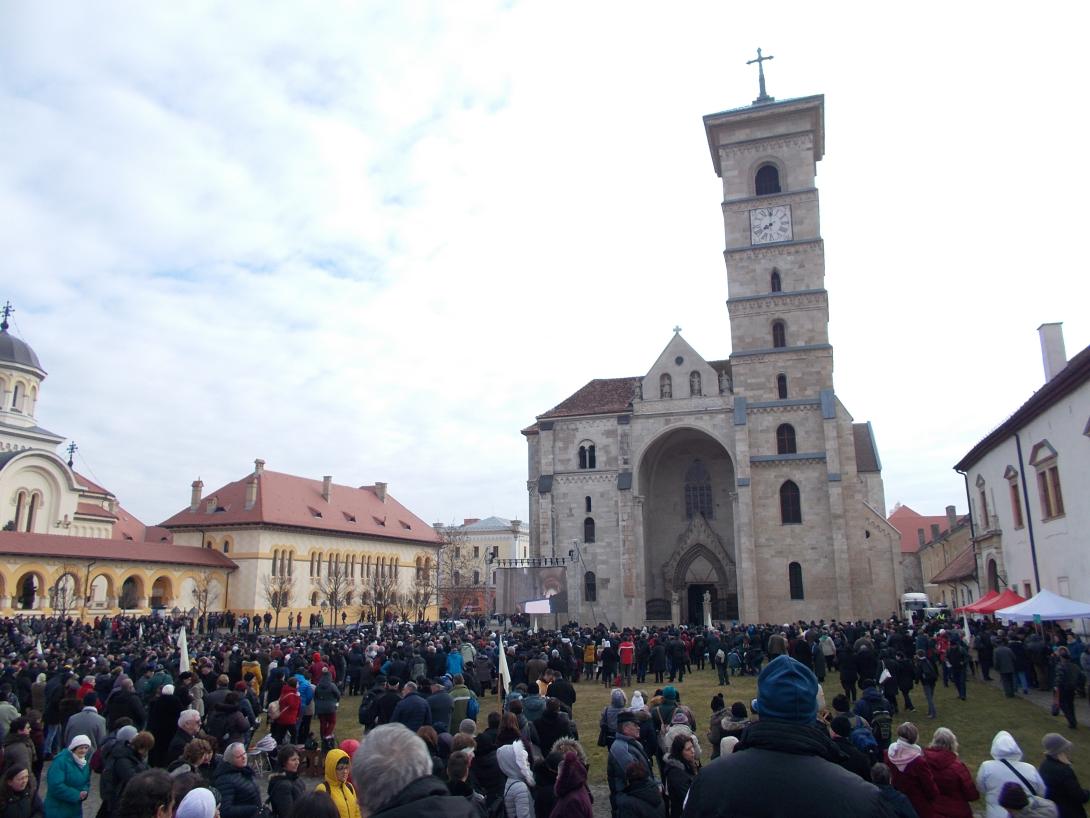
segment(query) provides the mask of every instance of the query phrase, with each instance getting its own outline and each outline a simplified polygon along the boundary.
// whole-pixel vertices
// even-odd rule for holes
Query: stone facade
[[[897,609],[900,584],[899,534],[885,521],[880,462],[869,424],[856,424],[834,393],[815,167],[824,149],[822,96],[733,110],[704,118],[713,162],[722,182],[732,354],[728,360],[707,360],[676,332],[645,376],[593,381],[523,430],[528,442],[531,551],[534,556],[569,556],[569,615],[582,621],[609,621],[629,625],[652,621],[703,622],[703,593],[710,593],[714,619],[759,621],[886,616]],[[790,223],[785,239],[768,244],[754,238],[754,220],[773,208]],[[768,174],[776,176],[775,190],[768,190]],[[590,578],[597,593],[587,599]]]

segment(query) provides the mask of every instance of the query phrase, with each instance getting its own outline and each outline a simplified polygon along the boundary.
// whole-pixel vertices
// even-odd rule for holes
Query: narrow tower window
[[[782,283],[780,273],[774,268],[771,274],[770,286],[771,292],[782,292]]]
[[[781,424],[777,429],[776,435],[777,449],[777,454],[793,454],[797,452],[795,430],[791,424]]]
[[[595,543],[595,523],[593,517],[586,517],[583,525],[584,533],[584,538],[583,536],[584,543]]]
[[[777,382],[777,393],[779,399],[788,399],[788,389],[787,376],[782,373],[777,375],[776,384]]]
[[[804,599],[804,592],[801,563],[792,561],[789,565],[789,582],[790,598],[793,600],[800,600]]]
[[[783,348],[787,346],[786,339],[786,324],[782,321],[778,320],[772,323],[772,332],[773,348]]]
[[[792,481],[788,480],[783,483],[780,488],[781,520],[783,524],[801,524],[801,501],[799,487]]]
[[[767,195],[780,193],[781,189],[778,170],[774,165],[766,164],[758,169],[755,179],[755,191],[756,195]]]

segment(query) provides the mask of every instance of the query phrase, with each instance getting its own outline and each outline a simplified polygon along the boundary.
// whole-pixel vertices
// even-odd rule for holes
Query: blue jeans
[[[923,689],[927,703],[928,709],[928,716],[933,717],[937,716],[934,702],[934,684],[929,685],[923,684]]]
[[[966,699],[966,670],[965,666],[960,668],[951,668],[951,674],[960,699]]]
[[[1024,671],[1017,671],[1016,676],[1017,680],[1021,687],[1024,692],[1028,691],[1028,682],[1027,673]]]
[[[729,685],[728,667],[725,663],[716,665],[718,676],[718,681],[719,685]]]

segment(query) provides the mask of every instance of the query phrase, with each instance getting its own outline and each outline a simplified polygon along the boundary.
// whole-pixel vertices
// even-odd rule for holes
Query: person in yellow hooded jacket
[[[341,818],[362,818],[355,790],[350,779],[351,760],[347,753],[339,749],[333,749],[326,754],[324,768],[325,776],[323,781],[316,786],[316,791],[328,793],[336,807]]]

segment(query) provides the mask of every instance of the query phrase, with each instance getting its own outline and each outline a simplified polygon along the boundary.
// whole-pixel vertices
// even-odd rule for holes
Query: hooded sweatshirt
[[[932,803],[939,794],[931,769],[920,747],[898,738],[887,750],[887,765],[890,769],[892,785],[908,797],[920,818],[930,818],[934,814]]]
[[[1023,753],[1011,734],[1006,731],[1000,731],[995,735],[991,747],[992,760],[982,762],[976,777],[977,786],[986,803],[986,818],[1007,818],[1007,810],[998,804],[1000,793],[1005,783],[1014,781],[1025,788],[1013,770],[1002,762],[1006,761],[1032,785],[1036,792],[1027,795],[1045,796],[1045,785],[1034,765],[1021,761]]]
[[[565,755],[560,767],[554,790],[558,798],[550,817],[561,818],[593,818],[593,809],[586,785],[587,773],[586,769],[575,752],[569,751]]]
[[[338,781],[336,773],[337,764],[342,760],[349,760],[348,754],[339,749],[332,749],[326,755],[324,769],[324,780],[316,786],[316,791],[328,792],[337,808],[340,818],[361,818],[359,806],[350,777],[343,785]]]
[[[496,753],[501,772],[507,777],[504,786],[504,800],[507,818],[534,818],[533,800],[530,788],[535,783],[526,750],[521,740],[499,748]]]

